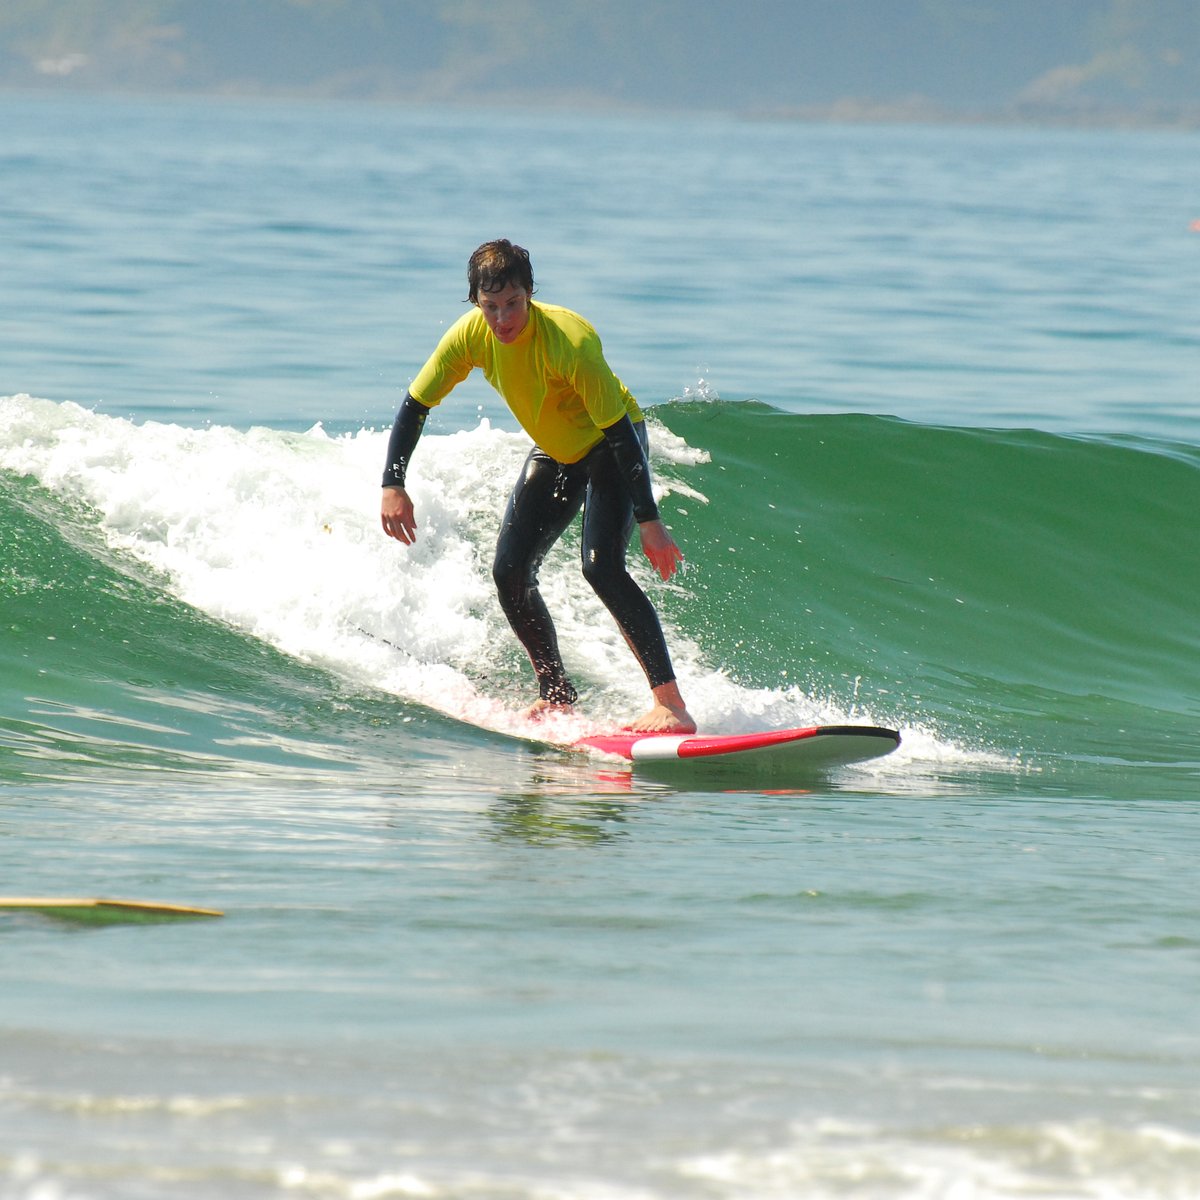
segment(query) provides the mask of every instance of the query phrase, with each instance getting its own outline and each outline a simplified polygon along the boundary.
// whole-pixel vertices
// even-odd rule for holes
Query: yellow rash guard
[[[474,307],[450,327],[409,388],[411,397],[426,408],[435,406],[475,368],[479,368],[538,447],[561,463],[576,463],[603,439],[603,431],[627,414],[634,423],[644,419],[633,396],[612,371],[603,356],[600,338],[590,323],[567,308],[530,301],[529,322],[514,342],[506,345],[493,336],[480,310]]]

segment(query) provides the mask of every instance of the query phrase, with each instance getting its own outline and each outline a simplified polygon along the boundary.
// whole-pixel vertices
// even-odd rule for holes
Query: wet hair
[[[500,292],[512,283],[530,294],[534,289],[533,273],[528,251],[504,238],[483,243],[472,254],[468,263],[469,302],[476,304],[479,292],[490,293]]]

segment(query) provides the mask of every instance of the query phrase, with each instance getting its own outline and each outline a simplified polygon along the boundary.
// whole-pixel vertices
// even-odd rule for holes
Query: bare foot
[[[651,689],[655,703],[651,710],[627,727],[631,732],[688,734],[696,731],[697,725],[687,709],[677,683],[673,680]]]
[[[627,727],[634,732],[657,733],[676,733],[680,734],[695,733],[697,725],[685,707],[656,703],[652,709]]]
[[[540,698],[520,713],[522,719],[537,720],[554,713],[569,714],[574,711],[573,706],[569,704],[553,702]]]

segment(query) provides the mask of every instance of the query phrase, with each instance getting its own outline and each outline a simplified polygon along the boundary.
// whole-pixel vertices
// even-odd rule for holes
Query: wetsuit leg
[[[535,447],[528,457],[509,500],[499,534],[493,566],[493,575],[502,608],[513,630],[527,652],[538,680],[540,698],[553,703],[572,704],[577,697],[576,690],[567,676],[560,655],[554,624],[538,589],[538,571],[548,550],[561,536],[582,505],[588,477],[581,464],[562,465]]]
[[[608,443],[601,443],[581,462],[589,474],[584,509],[582,544],[582,567],[584,576],[610,612],[645,673],[651,689],[674,680],[675,675],[657,613],[648,597],[627,571],[626,550],[635,523],[631,496]],[[644,422],[635,426],[644,448],[647,444]]]

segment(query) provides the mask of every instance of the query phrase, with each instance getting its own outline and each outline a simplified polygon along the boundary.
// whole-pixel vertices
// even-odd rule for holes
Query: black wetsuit
[[[627,416],[603,431],[604,438],[577,463],[562,464],[535,446],[527,458],[507,504],[498,539],[492,571],[504,613],[533,664],[543,701],[572,704],[577,694],[563,667],[554,624],[538,589],[538,572],[545,555],[583,507],[581,555],[583,574],[611,614],[654,688],[676,678],[654,605],[626,569],[626,550],[635,522],[657,519],[658,512],[651,492],[644,421],[634,424]],[[404,486],[406,469],[429,410],[407,394],[392,429],[383,486]]]

